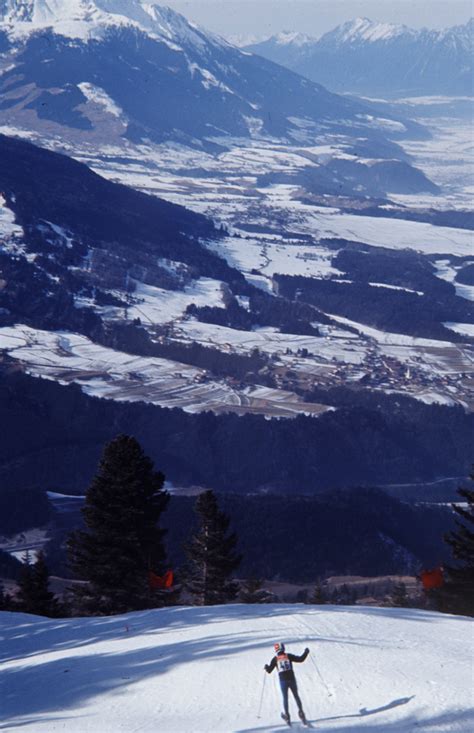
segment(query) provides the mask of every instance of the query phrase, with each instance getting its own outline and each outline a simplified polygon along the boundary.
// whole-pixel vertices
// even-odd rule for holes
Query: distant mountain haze
[[[473,95],[473,67],[472,62],[474,19],[465,24],[441,30],[413,29],[403,25],[374,22],[366,18],[357,18],[341,25],[317,39],[300,33],[284,32],[271,37],[267,40],[247,46],[247,50],[257,53],[337,92],[347,92],[365,94],[380,94],[386,96],[447,94],[445,95]]]

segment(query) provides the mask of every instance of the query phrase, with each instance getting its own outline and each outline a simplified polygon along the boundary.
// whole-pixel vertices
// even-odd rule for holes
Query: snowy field
[[[457,209],[472,209],[474,194],[474,160],[473,153],[474,147],[472,118],[454,118],[445,113],[435,118],[422,117],[417,120],[430,131],[432,138],[425,140],[401,141],[401,145],[412,158],[413,164],[422,170],[432,180],[443,188],[440,196],[417,194],[413,196],[393,195],[392,198],[406,205],[423,205],[436,208]],[[446,102],[446,98],[441,98],[440,107]],[[414,100],[414,104],[420,101]]]
[[[124,140],[117,144],[88,144],[85,136],[82,142],[59,146],[106,177],[159,196],[210,216],[217,222],[225,224],[232,233],[241,233],[242,239],[230,237],[217,245],[218,251],[252,278],[251,269],[258,270],[262,287],[267,287],[268,278],[277,273],[326,277],[337,274],[330,261],[336,253],[319,244],[319,240],[327,238],[344,238],[390,249],[410,248],[428,255],[438,255],[449,264],[450,256],[467,257],[474,255],[474,241],[472,231],[396,219],[348,214],[336,208],[311,205],[300,200],[303,191],[296,182],[263,185],[261,177],[267,174],[294,174],[313,166],[325,165],[329,160],[352,158],[347,152],[347,139],[342,136],[322,134],[312,145],[293,145],[268,138],[249,140],[227,138],[218,142],[226,146],[215,153],[174,144],[136,145]],[[472,208],[472,127],[467,119],[420,119],[432,132],[432,139],[425,141],[402,141],[403,146],[415,162],[433,181],[444,188],[440,196],[420,194],[406,197],[391,196],[411,206],[428,206],[436,208]],[[40,142],[57,149],[59,142],[54,137]],[[459,288],[460,296],[472,298],[472,288]],[[1,132],[18,134],[22,131],[3,127]],[[285,238],[290,233],[297,233],[293,242]],[[30,133],[23,133],[25,137],[35,137]]]
[[[22,363],[26,371],[34,376],[47,378],[63,384],[76,383],[89,395],[126,402],[144,402],[170,408],[177,407],[192,413],[205,411],[261,414],[270,417],[292,418],[301,413],[317,415],[331,409],[316,403],[305,403],[295,392],[252,385],[239,387],[221,379],[209,379],[206,370],[163,358],[138,356],[104,347],[79,334],[68,332],[51,332],[20,325],[0,328],[0,348]]]
[[[309,165],[324,165],[329,159],[349,157],[345,137],[321,134],[312,144],[293,145],[269,138],[225,140],[225,145],[213,153],[176,144],[137,145],[122,139],[121,144],[87,143],[87,135],[66,146],[57,139],[40,140],[51,148],[59,148],[81,160],[106,177],[210,215],[216,222],[226,224],[231,235],[207,245],[244,273],[248,281],[267,292],[274,293],[273,276],[278,273],[324,278],[342,275],[331,263],[338,250],[328,248],[321,239],[340,237],[390,249],[409,248],[436,257],[436,276],[453,283],[459,296],[474,301],[474,286],[460,284],[455,280],[458,269],[474,260],[474,240],[472,231],[388,218],[351,215],[334,207],[312,206],[302,201],[299,186],[287,182],[264,186],[261,177],[273,173],[297,173]],[[422,400],[473,406],[463,375],[469,379],[474,367],[472,345],[406,338],[340,319],[340,328],[322,327],[323,339],[282,334],[272,328],[245,332],[201,323],[183,317],[189,303],[224,307],[222,282],[203,277],[178,292],[138,283],[126,317],[139,318],[146,328],[172,323],[173,338],[185,342],[195,341],[228,352],[247,353],[255,346],[268,355],[276,354],[279,364],[311,379],[357,381],[379,365],[379,389],[402,391]],[[37,344],[5,344],[2,330],[0,346],[24,361],[31,373],[65,381],[76,381],[89,393],[116,399],[147,401],[166,406],[178,406],[190,411],[229,409],[237,412],[258,410],[270,416],[301,411],[301,402],[289,391],[279,401],[276,390],[266,395],[249,395],[222,380],[204,381],[202,370],[163,360],[134,358],[74,339],[74,358],[37,335]],[[473,139],[467,121],[439,117],[419,119],[433,131],[432,140],[402,143],[420,168],[444,189],[443,196],[411,196],[403,202],[413,206],[464,208],[472,202],[470,159]],[[0,246],[15,252],[20,246],[21,230],[0,196]],[[401,383],[384,377],[386,356],[408,365],[419,378]],[[472,324],[450,323],[448,329],[472,339]],[[105,318],[124,318],[124,308],[97,307]],[[308,349],[312,355],[303,359],[296,354],[299,349]],[[357,328],[358,336],[344,329],[345,324]],[[339,363],[347,373],[335,375]],[[2,132],[18,134],[18,130],[2,128]],[[92,305],[78,298],[77,305]]]
[[[118,159],[118,153],[93,157],[86,152],[76,156],[107,177],[160,196],[212,217],[216,221],[237,229],[243,224],[256,230],[260,228],[272,232],[277,225],[283,231],[294,231],[318,239],[341,237],[391,249],[408,248],[427,254],[466,256],[473,255],[473,232],[453,228],[380,217],[358,216],[341,212],[336,208],[307,205],[298,199],[301,191],[298,185],[278,184],[262,187],[257,185],[257,176],[280,169],[283,154],[279,147],[263,141],[244,144],[235,141],[236,147],[231,151],[215,157],[181,148],[169,150],[164,146],[131,150],[126,153],[134,158],[147,155],[148,165],[137,159],[137,166],[121,164]],[[307,154],[316,159],[324,157],[327,146],[322,145],[311,148],[295,149],[285,153],[286,171],[293,171],[308,165]],[[292,274],[313,274],[293,267],[284,256],[283,261]],[[292,255],[301,257],[301,252],[293,250]],[[272,274],[269,266],[265,274]],[[430,205],[437,206],[434,198]],[[272,272],[281,272],[277,267]],[[414,196],[410,204],[415,205]]]
[[[319,239],[342,238],[388,249],[410,249],[429,255],[440,255],[440,262],[446,262],[441,256],[473,257],[474,248],[474,236],[471,231],[435,226],[425,223],[342,214],[330,214],[314,213],[311,207],[295,202],[295,211],[300,212],[304,206],[304,217],[298,213],[293,218],[293,209],[286,210],[288,226]],[[299,275],[309,277],[324,278],[342,274],[330,264],[338,249],[327,249],[321,244],[282,241],[279,237],[263,234],[259,236],[231,236],[212,244],[212,249],[225,258],[230,265],[242,270],[246,276],[252,270],[257,270],[263,277],[270,278],[275,274]],[[472,287],[457,288],[459,295],[473,300]],[[272,210],[262,207],[261,212],[266,211],[270,223]],[[284,211],[285,202],[281,199],[279,211]],[[290,195],[287,186],[273,189],[285,189],[285,195]],[[441,278],[446,268],[441,268]],[[454,278],[457,270],[452,268]],[[261,226],[265,225],[262,217]],[[239,235],[245,234],[240,230]]]
[[[417,338],[381,331],[338,316],[331,315],[340,326],[319,326],[321,337],[280,333],[277,329],[268,327],[244,331],[188,319],[173,322],[173,338],[182,343],[197,343],[229,353],[248,354],[255,348],[272,358],[275,369],[292,369],[303,380],[315,380],[322,383],[334,379],[341,366],[345,369],[344,382],[355,382],[372,371],[385,372],[385,378],[380,377],[379,388],[403,392],[423,401],[462,405],[468,409],[474,409],[469,379],[474,373],[474,351],[472,345]],[[88,394],[104,398],[132,402],[140,401],[167,407],[178,407],[188,412],[206,411],[262,414],[268,417],[293,417],[302,413],[318,415],[330,408],[304,401],[290,389],[240,385],[234,381],[215,378],[202,369],[164,358],[132,355],[96,344],[83,335],[67,332],[50,332],[17,325],[0,328],[0,349],[21,362],[28,373],[64,384],[75,382]],[[390,368],[384,365],[387,358],[395,360],[411,372],[411,378],[397,383],[391,379]],[[472,324],[448,323],[449,328],[468,337],[474,334]]]
[[[474,286],[460,283],[455,280],[458,268],[454,267],[448,260],[438,260],[435,262],[437,278],[438,277],[452,283],[455,287],[456,293],[457,295],[466,299],[474,301]],[[467,261],[471,264],[471,261]],[[472,262],[474,262],[473,258]],[[473,252],[474,254],[474,247]]]
[[[420,375],[420,379],[398,384],[397,390],[426,402],[438,402],[442,404],[460,404],[471,410],[474,406],[469,379],[474,375],[474,349],[472,345],[414,337],[379,330],[342,317],[329,314],[341,327],[317,325],[323,337],[296,335],[280,333],[275,328],[259,328],[250,332],[240,331],[217,325],[201,323],[192,319],[175,325],[175,336],[181,340],[243,353],[255,348],[268,355],[276,354],[280,363],[302,375],[322,381],[342,366],[346,369],[345,381],[356,381],[375,368],[375,362],[383,363],[387,356]],[[448,328],[467,337],[474,335],[472,324],[448,323]],[[447,384],[443,381],[449,376],[458,379],[456,385]],[[309,353],[303,359],[297,352],[305,348]],[[344,326],[355,329],[358,333],[343,330]]]
[[[336,208],[305,205],[294,197],[299,191],[297,185],[283,184],[264,186],[260,182],[264,174],[295,174],[315,165],[324,165],[331,160],[356,159],[347,153],[347,137],[322,134],[311,144],[291,144],[269,138],[215,140],[224,147],[220,152],[212,153],[175,144],[136,145],[123,139],[113,144],[88,143],[86,135],[73,144],[62,143],[55,137],[36,139],[46,146],[63,151],[81,160],[105,177],[157,195],[213,217],[216,221],[234,225],[244,222],[249,225],[276,225],[285,230],[298,226],[298,231],[317,237],[345,237],[389,247],[410,247],[427,253],[454,254],[472,254],[472,240],[466,232],[414,222],[354,216],[342,213]],[[442,118],[419,120],[432,132],[432,139],[425,141],[401,141],[402,146],[413,158],[413,162],[437,184],[444,188],[439,196],[422,193],[408,196],[389,194],[393,199],[411,206],[427,206],[437,208],[472,208],[472,127],[469,121]],[[35,134],[2,125],[0,131],[6,134],[16,134],[35,140]]]
[[[306,715],[317,731],[346,733],[472,733],[474,722],[472,707],[472,620],[419,610],[360,607],[284,605],[233,605],[207,608],[180,607],[109,617],[52,620],[23,614],[0,612],[2,731],[33,733],[156,733],[268,733],[287,729],[280,719],[281,704],[276,673],[266,676],[262,667],[272,659],[274,641],[285,641],[289,650],[299,655],[307,645],[311,653],[304,664],[294,666]],[[296,731],[301,729],[292,699],[289,703]]]
[[[182,290],[169,290],[147,284],[133,279],[135,289],[129,299],[127,308],[112,306],[96,306],[92,299],[75,296],[75,304],[79,307],[88,307],[93,306],[105,319],[132,320],[138,318],[145,327],[171,323],[184,317],[186,309],[192,303],[199,307],[207,306],[224,308],[223,295],[223,283],[214,279],[202,277],[185,286]],[[110,291],[119,298],[123,298],[123,291]]]
[[[6,205],[6,200],[0,191],[0,252],[4,251],[14,254],[24,254],[24,246],[22,242],[22,238],[24,233],[22,227],[16,224],[14,214],[10,208]]]
[[[6,201],[3,195],[0,192],[0,237],[1,239],[15,235],[23,235],[23,229],[17,225],[14,220],[14,214],[6,205]]]

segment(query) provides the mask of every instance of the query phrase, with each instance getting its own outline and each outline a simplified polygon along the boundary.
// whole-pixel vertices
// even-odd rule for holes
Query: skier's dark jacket
[[[276,666],[278,670],[280,678],[289,681],[295,679],[292,663],[299,663],[304,662],[309,653],[309,649],[306,647],[302,655],[298,656],[290,653],[283,652],[273,657],[269,665],[265,665],[265,669],[267,673],[271,673]]]

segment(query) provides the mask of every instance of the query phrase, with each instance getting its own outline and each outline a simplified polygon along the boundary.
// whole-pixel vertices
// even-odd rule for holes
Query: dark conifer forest
[[[0,419],[10,426],[0,445],[0,480],[5,487],[37,487],[82,493],[91,479],[103,445],[120,432],[135,435],[150,457],[157,461],[170,481],[180,486],[199,485],[225,491],[246,493],[269,489],[290,494],[311,494],[330,488],[431,481],[442,475],[457,477],[461,466],[468,475],[471,462],[474,415],[460,408],[424,404],[406,397],[362,391],[350,394],[343,390],[317,391],[314,396],[339,408],[316,419],[302,415],[292,420],[266,420],[263,416],[203,413],[195,415],[178,410],[139,403],[116,403],[87,396],[75,385],[64,387],[46,380],[32,378],[7,366],[0,371]]]

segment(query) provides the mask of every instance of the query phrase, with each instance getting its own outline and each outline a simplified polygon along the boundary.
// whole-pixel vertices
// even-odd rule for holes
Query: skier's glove
[[[305,654],[309,654],[309,648],[305,648],[304,652]]]
[[[270,670],[269,665],[265,664],[264,669],[268,674]]]

